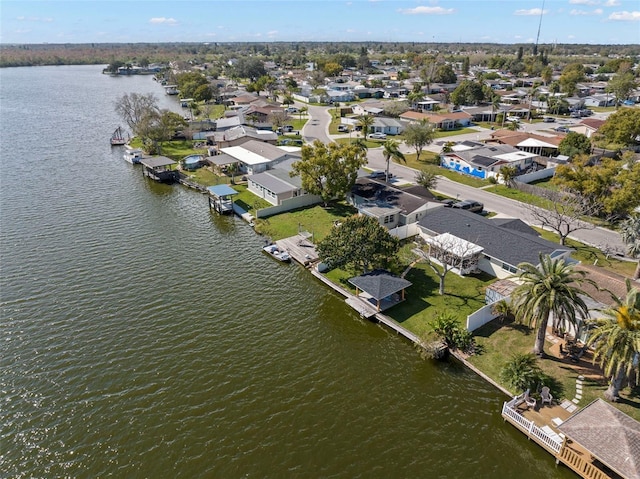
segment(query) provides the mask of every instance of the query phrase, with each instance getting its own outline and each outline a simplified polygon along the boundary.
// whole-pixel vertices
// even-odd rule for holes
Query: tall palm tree
[[[617,401],[624,379],[632,374],[634,369],[638,368],[637,361],[640,354],[640,292],[627,281],[627,296],[621,301],[616,298],[616,305],[603,311],[606,316],[591,323],[596,326],[591,332],[587,345],[594,345],[594,353],[593,362],[598,362],[603,369],[606,376],[610,378],[610,384],[604,394],[606,399],[610,401]]]
[[[519,121],[512,120],[514,121],[509,121],[509,124],[507,125],[507,129],[511,131],[516,131],[522,128]]]
[[[393,139],[389,139],[384,142],[382,152],[386,162],[385,181],[389,181],[389,172],[390,160],[392,159],[406,163],[406,159],[403,153],[399,149],[399,143]]]
[[[361,115],[357,117],[357,124],[361,129],[361,133],[363,138],[365,138],[374,122],[374,117],[364,114],[366,115]]]
[[[588,308],[581,295],[589,296],[578,287],[585,282],[594,284],[592,280],[586,279],[584,271],[575,271],[572,264],[568,264],[562,259],[553,259],[548,255],[540,254],[540,264],[536,266],[530,263],[522,263],[517,266],[521,271],[513,276],[519,280],[520,284],[513,292],[511,305],[517,319],[536,329],[536,338],[533,352],[539,356],[543,356],[546,331],[549,321],[553,314],[553,327],[561,326],[566,329],[565,325],[569,323],[575,326],[577,322],[577,317],[587,318]]]
[[[639,260],[633,277],[634,281],[640,279],[640,215],[632,215],[622,223],[620,232],[622,241],[627,245],[627,252],[632,258],[636,258]]]

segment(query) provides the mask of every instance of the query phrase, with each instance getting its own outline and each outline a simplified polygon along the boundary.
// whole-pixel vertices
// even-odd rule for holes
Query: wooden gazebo
[[[349,282],[356,287],[356,296],[360,297],[367,300],[370,298],[375,301],[375,305],[378,312],[382,310],[390,307],[405,299],[405,289],[413,284],[409,281],[393,275],[389,272],[385,270],[374,270],[374,271],[349,279]],[[366,293],[361,296],[361,292]]]

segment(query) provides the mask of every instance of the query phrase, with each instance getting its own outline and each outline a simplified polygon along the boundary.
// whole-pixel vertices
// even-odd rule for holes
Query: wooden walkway
[[[294,236],[282,239],[275,242],[278,247],[288,252],[291,257],[296,261],[306,267],[313,265],[319,261],[319,257],[316,251],[314,244],[309,241],[305,236],[299,234]]]

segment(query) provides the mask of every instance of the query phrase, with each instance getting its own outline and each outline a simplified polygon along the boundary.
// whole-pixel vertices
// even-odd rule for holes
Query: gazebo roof
[[[640,479],[640,423],[599,398],[591,403],[561,424],[558,429],[568,437],[588,450],[591,454],[608,467],[627,479]]]
[[[402,278],[397,277],[384,270],[375,270],[369,273],[349,279],[349,282],[361,290],[372,296],[375,300],[380,300],[387,297],[412,285],[412,283]]]
[[[153,168],[173,165],[177,163],[176,162],[166,157],[162,156],[156,156],[149,158],[145,158],[140,161],[145,166],[149,168]]]

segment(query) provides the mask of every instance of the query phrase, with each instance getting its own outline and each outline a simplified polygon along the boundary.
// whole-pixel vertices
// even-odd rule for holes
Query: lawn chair
[[[537,403],[536,399],[531,397],[530,396],[530,389],[527,389],[524,394],[524,401],[528,408],[535,408]]]
[[[546,402],[550,405],[552,404],[553,397],[550,392],[550,388],[545,386],[541,389],[540,396],[541,394],[541,403],[543,406]]]

